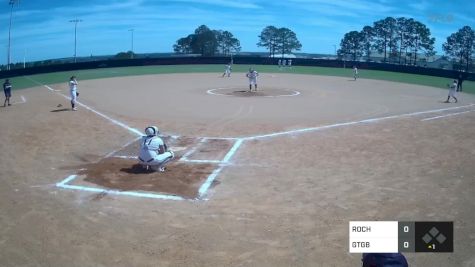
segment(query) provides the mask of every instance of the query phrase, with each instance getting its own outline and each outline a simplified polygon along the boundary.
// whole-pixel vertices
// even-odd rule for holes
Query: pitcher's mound
[[[296,96],[300,94],[300,92],[296,90],[289,89],[283,88],[272,88],[266,87],[258,88],[256,92],[255,90],[249,91],[249,88],[241,87],[233,87],[231,88],[223,88],[211,89],[207,91],[208,94],[215,95],[226,96],[249,97],[285,97]]]

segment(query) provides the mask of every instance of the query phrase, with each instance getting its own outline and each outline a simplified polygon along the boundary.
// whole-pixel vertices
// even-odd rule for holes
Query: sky
[[[345,33],[354,30],[360,30],[366,25],[371,25],[375,21],[389,16],[396,17],[411,17],[422,22],[428,26],[436,40],[435,48],[438,54],[442,53],[442,44],[450,34],[467,25],[475,29],[475,1],[447,0],[271,0],[240,0],[236,1],[218,0],[106,0],[98,1],[88,0],[21,0],[13,9],[13,16],[11,32],[11,44],[12,62],[32,61],[56,58],[72,57],[74,53],[74,24],[68,21],[75,19],[83,20],[77,26],[77,56],[108,55],[130,50],[132,45],[132,33],[129,29],[134,29],[134,53],[172,52],[175,41],[191,33],[203,23],[212,29],[230,31],[241,41],[242,51],[265,51],[265,48],[257,47],[258,36],[264,27],[271,25],[278,27],[286,27],[294,31],[303,46],[301,52],[334,54],[334,45],[338,46]],[[0,9],[0,50],[0,64],[7,63],[8,43],[8,29],[11,10],[7,0],[3,0]]]

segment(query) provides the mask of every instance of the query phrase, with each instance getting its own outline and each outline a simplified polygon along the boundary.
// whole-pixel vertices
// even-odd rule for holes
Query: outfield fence
[[[137,66],[170,65],[216,64],[228,64],[230,61],[230,57],[161,57],[159,58],[144,58],[120,60],[105,60],[51,65],[8,70],[10,71],[0,71],[0,79],[29,75],[66,71],[106,68]],[[356,65],[359,69],[364,69],[406,73],[441,77],[452,78],[458,78],[461,74],[464,80],[475,81],[475,73],[457,71],[416,66],[382,63],[370,62],[350,61],[322,59],[292,58],[292,66],[313,66],[318,67],[351,68]],[[279,58],[240,56],[233,57],[233,64],[264,65],[277,65]]]

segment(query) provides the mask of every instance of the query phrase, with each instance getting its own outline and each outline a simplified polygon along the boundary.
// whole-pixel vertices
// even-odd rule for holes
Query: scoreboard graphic
[[[409,221],[405,222],[391,221],[351,221],[349,224],[349,249],[350,253],[387,253],[410,252],[453,252],[453,222],[445,222]]]

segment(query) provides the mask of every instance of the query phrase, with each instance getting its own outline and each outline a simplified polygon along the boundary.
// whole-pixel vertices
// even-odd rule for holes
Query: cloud
[[[179,2],[183,3],[200,4],[204,4],[216,6],[233,8],[244,9],[257,9],[262,8],[254,3],[242,0],[240,1],[217,0],[216,0],[174,0],[168,2]]]
[[[394,9],[390,6],[383,4],[373,2],[375,1],[363,0],[355,0],[351,1],[347,0],[334,0],[330,1],[326,0],[289,0],[289,2],[318,8],[324,13],[329,9],[335,9],[338,11],[344,11],[352,13],[364,12],[376,13],[385,13],[389,12]]]
[[[420,1],[416,2],[413,2],[408,4],[410,8],[415,9],[415,10],[420,12],[425,11],[430,7],[430,4],[428,2],[424,1]]]

